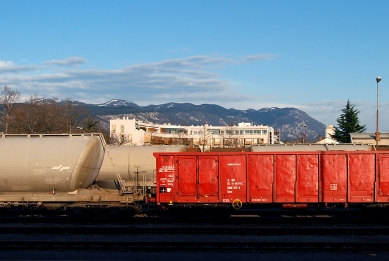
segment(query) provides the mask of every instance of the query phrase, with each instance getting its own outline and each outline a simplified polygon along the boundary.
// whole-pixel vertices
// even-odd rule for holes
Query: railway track
[[[190,223],[152,224],[128,224],[88,223],[80,224],[38,223],[32,224],[18,223],[0,224],[0,252],[9,251],[62,251],[121,252],[126,251],[147,252],[215,252],[219,253],[242,252],[248,253],[259,252],[267,253],[274,252],[290,252],[299,253],[312,252],[389,253],[389,225],[375,225],[323,224],[309,225],[300,220],[300,224],[274,225],[262,225],[254,223],[246,224],[238,224]]]
[[[50,248],[50,251],[101,251],[99,252],[108,251],[115,252],[119,251],[156,252],[194,251],[207,252],[235,252],[303,252],[314,251],[331,252],[335,251],[340,252],[365,252],[388,253],[388,242],[313,242],[305,241],[283,242],[275,242],[261,241],[253,242],[231,241],[224,242],[216,241],[199,242],[195,241],[185,242],[180,241],[168,242],[164,241],[142,242],[106,241],[96,242],[98,241],[85,241],[81,242],[69,241],[33,241],[27,240],[6,241],[0,240],[1,251],[23,251],[25,250],[46,251]]]
[[[241,225],[237,226],[191,225],[189,224],[177,225],[164,226],[152,225],[143,226],[143,225],[134,226],[90,225],[56,226],[45,225],[35,226],[24,226],[20,225],[14,226],[10,226],[0,225],[0,235],[12,234],[25,235],[54,235],[58,236],[63,235],[105,235],[110,236],[159,235],[208,235],[213,236],[217,235],[226,236],[254,236],[258,237],[263,236],[282,236],[289,235],[300,236],[304,235],[327,236],[371,236],[388,235],[388,243],[389,241],[389,226],[365,226],[361,227],[351,226],[282,226],[265,226]]]
[[[303,224],[304,226],[313,225],[352,225],[356,226],[361,225],[385,225],[389,224],[389,218],[374,218],[357,215],[343,215],[339,216],[325,215],[268,215],[264,216],[252,215],[234,215],[229,218],[223,219],[202,218],[186,219],[177,219],[170,216],[153,216],[141,215],[134,217],[116,219],[104,218],[93,218],[75,219],[64,216],[53,216],[49,217],[45,216],[23,215],[15,216],[5,215],[0,217],[0,224],[16,224],[33,225],[48,224],[61,226],[66,224],[95,225],[101,224],[104,225],[109,224],[124,225],[155,224],[199,224],[236,225],[250,225],[265,226],[269,225],[273,226],[278,225],[298,225]]]

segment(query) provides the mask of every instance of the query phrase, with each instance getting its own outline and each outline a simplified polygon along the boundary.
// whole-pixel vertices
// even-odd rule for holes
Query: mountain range
[[[215,126],[236,125],[242,122],[248,122],[254,125],[267,125],[280,132],[281,141],[296,139],[306,133],[310,141],[317,140],[319,136],[324,136],[326,126],[322,123],[311,117],[305,112],[295,108],[265,108],[257,110],[253,109],[242,110],[232,109],[227,109],[218,105],[210,104],[195,105],[190,103],[169,103],[157,105],[140,106],[133,102],[119,99],[115,99],[105,103],[99,104],[84,104],[100,121],[100,123],[104,130],[109,130],[109,120],[125,117],[135,118],[139,121],[162,124],[167,123],[181,125],[202,125],[205,123]]]

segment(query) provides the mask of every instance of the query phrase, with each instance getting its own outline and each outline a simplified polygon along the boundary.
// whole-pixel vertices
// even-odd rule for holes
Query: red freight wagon
[[[157,172],[157,202],[161,204],[175,205],[180,204],[190,205],[221,204],[232,204],[235,208],[240,207],[245,203],[257,204],[272,203],[279,203],[285,207],[292,206],[303,206],[324,204],[377,203],[389,202],[389,151],[322,151],[295,152],[214,152],[206,153],[196,152],[192,153],[178,152],[155,153]]]

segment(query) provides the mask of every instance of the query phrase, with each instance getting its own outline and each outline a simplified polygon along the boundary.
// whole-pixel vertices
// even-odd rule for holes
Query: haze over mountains
[[[133,102],[119,99],[116,99],[102,104],[85,104],[89,109],[99,120],[104,129],[109,130],[109,120],[124,117],[135,118],[140,121],[163,124],[192,125],[202,125],[205,123],[215,126],[236,125],[241,122],[249,122],[255,125],[268,125],[281,132],[281,141],[295,139],[306,131],[308,136],[309,140],[316,140],[320,135],[324,137],[325,125],[311,117],[303,111],[293,108],[265,108],[257,110],[251,109],[243,110],[229,109],[213,104],[206,104],[196,105],[189,103],[169,103],[157,105],[140,106]],[[306,125],[306,130],[303,126]]]

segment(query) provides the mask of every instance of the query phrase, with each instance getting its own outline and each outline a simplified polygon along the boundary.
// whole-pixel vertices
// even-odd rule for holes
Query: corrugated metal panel
[[[345,154],[338,153],[336,154],[322,155],[322,163],[321,161],[322,173],[321,171],[323,182],[323,201],[330,203],[346,203],[347,189],[347,158]]]
[[[348,202],[364,202],[369,203],[374,201],[374,193],[375,171],[375,154],[350,154],[349,158],[348,191]]]
[[[219,186],[218,156],[209,156],[205,154],[196,154],[194,155],[178,155],[175,160],[176,169],[174,173],[175,178],[174,183],[176,193],[169,198],[169,202],[176,203],[205,203],[212,202],[217,203],[219,200]],[[172,174],[166,177],[168,180],[173,178]],[[159,176],[163,177],[160,172],[158,172]],[[157,191],[161,193],[161,189]]]
[[[218,160],[216,156],[207,156],[198,158],[198,171],[199,169],[198,178],[198,196],[201,198],[207,198],[207,201],[211,200],[210,196],[218,196],[219,185]]]
[[[176,182],[175,179],[176,175],[175,164],[175,155],[159,155],[156,159],[157,181],[156,179],[157,187],[157,202],[169,202],[174,200]]]
[[[248,197],[247,201],[254,203],[271,203],[273,200],[272,196],[273,190],[273,177],[274,165],[273,163],[274,159],[273,155],[269,154],[270,155],[248,155],[248,180],[249,186]]]
[[[295,202],[295,194],[296,172],[296,155],[275,155],[275,161],[276,159],[275,168],[275,190],[274,201],[277,202],[284,203]]]
[[[245,204],[247,195],[246,194],[247,189],[246,188],[247,185],[246,180],[247,175],[246,164],[246,155],[235,155],[233,154],[229,155],[221,154],[219,164],[220,168],[221,192],[222,202],[234,202],[235,200],[239,200]]]
[[[303,203],[311,203],[318,202],[319,198],[318,190],[319,172],[319,155],[315,154],[308,154],[306,155],[298,155],[297,179],[296,192],[296,201]]]
[[[178,196],[181,199],[185,196],[192,196],[192,198],[196,198],[197,196],[197,188],[196,157],[192,156],[184,157],[179,156],[181,157],[178,157],[178,165],[177,163],[178,168],[177,173],[178,171]],[[182,201],[183,200],[178,200],[178,201]]]
[[[388,202],[389,200],[389,157],[385,156],[379,158],[379,178],[378,182],[377,201],[380,202]]]

